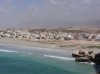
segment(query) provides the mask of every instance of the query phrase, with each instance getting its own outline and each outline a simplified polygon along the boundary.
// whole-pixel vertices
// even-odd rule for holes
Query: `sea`
[[[92,64],[80,63],[75,62],[73,58],[69,57],[65,57],[47,54],[45,55],[46,54],[42,55],[34,54],[30,53],[30,54],[19,52],[21,51],[9,50],[11,49],[7,46],[8,47],[4,46],[2,48],[2,44],[0,47],[1,47],[0,52],[0,74],[96,74],[96,72],[94,66]],[[19,50],[21,49],[19,48],[15,48]]]

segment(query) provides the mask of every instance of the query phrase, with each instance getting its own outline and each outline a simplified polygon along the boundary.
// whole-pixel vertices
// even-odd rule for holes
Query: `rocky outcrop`
[[[100,53],[96,53],[98,54],[95,54],[94,62],[96,65],[100,65]]]
[[[93,62],[94,60],[95,53],[94,55],[93,51],[82,50],[78,50],[73,52],[72,53],[72,57],[73,57],[77,58],[74,60],[77,62]]]
[[[75,61],[78,62],[88,62],[90,60],[86,57],[78,57],[80,58],[76,58]]]
[[[89,55],[89,52],[86,50],[78,50],[73,52],[72,51],[72,56],[76,58],[79,57],[84,57]]]

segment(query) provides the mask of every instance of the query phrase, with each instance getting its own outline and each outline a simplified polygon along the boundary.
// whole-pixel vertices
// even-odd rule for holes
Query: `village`
[[[49,40],[47,41],[52,40],[59,40],[63,41],[68,40],[80,40],[95,41],[100,41],[100,32],[98,31],[94,32],[90,32],[82,30],[66,30],[52,29],[33,29],[23,30],[19,30],[7,29],[5,30],[0,30],[0,38],[12,38],[23,39],[27,39],[35,41],[44,40]]]
[[[100,50],[99,51],[100,47],[100,30],[94,30],[96,31],[92,30],[93,31],[89,30],[87,30],[83,29],[85,30],[73,29],[6,29],[4,30],[0,30],[0,39],[1,39],[0,41],[1,43],[10,44],[26,46],[36,47],[37,49],[37,47],[45,49],[45,51],[49,51],[47,50],[49,49],[51,53],[51,51],[58,52],[69,55],[73,54],[72,55],[72,57],[75,58],[76,63],[77,62],[90,63],[90,64],[92,63],[98,65],[100,65],[100,52],[99,54]],[[48,44],[50,43],[48,42],[54,42],[52,43]],[[73,42],[70,42],[71,41]],[[42,43],[43,42],[45,43]],[[55,43],[56,42],[58,43]]]

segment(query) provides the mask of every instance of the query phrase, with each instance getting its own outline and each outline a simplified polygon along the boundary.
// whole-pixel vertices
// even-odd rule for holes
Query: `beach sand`
[[[16,39],[4,38],[0,38],[0,43],[9,44],[17,45],[24,46],[35,47],[42,48],[46,49],[44,48],[48,48],[48,50],[57,52],[67,54],[71,54],[73,51],[83,49],[87,50],[91,50],[97,53],[98,52],[100,52],[100,49],[98,48],[84,48],[89,45],[94,46],[100,46],[100,42],[98,41],[91,41],[79,40],[75,40],[61,41],[42,41],[44,40],[40,41],[34,41],[23,39]]]

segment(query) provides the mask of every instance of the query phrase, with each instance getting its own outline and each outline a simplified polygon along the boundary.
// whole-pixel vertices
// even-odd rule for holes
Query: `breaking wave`
[[[71,58],[58,56],[46,55],[44,55],[44,57],[53,58],[63,60],[70,60],[68,61],[72,60],[76,60],[73,58]],[[94,65],[94,63],[93,62],[89,63],[85,62],[78,62],[81,63]]]
[[[0,49],[0,52],[11,52],[9,53],[13,52],[17,52],[16,51],[12,51],[8,50]]]
[[[46,55],[42,55],[45,57],[54,58],[64,60],[76,60],[73,58],[71,58],[58,56]]]

